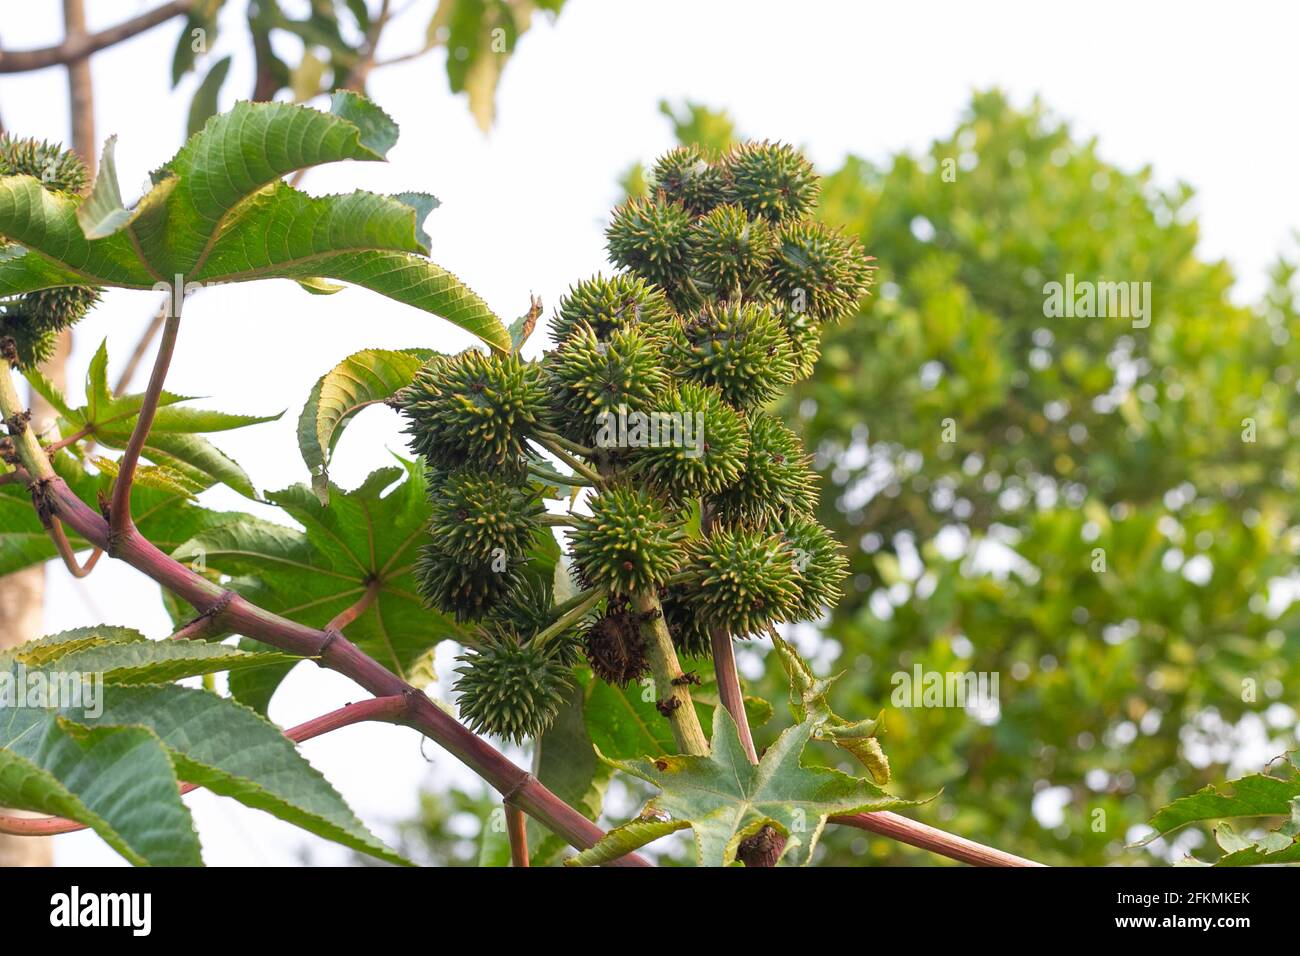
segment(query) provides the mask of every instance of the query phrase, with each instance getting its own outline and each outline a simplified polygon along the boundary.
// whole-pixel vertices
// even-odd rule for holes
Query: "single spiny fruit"
[[[686,272],[691,220],[689,213],[680,203],[654,198],[631,199],[616,210],[606,233],[609,256],[616,264],[668,290],[676,289]]]
[[[529,638],[550,626],[554,618],[552,586],[536,576],[521,573],[518,579],[489,611],[487,617],[488,624],[511,630]],[[565,663],[571,665],[577,663],[577,650],[580,638],[581,623],[577,623],[547,640],[548,647],[553,646]]]
[[[672,317],[672,309],[661,291],[655,288],[640,276],[625,273],[608,278],[599,275],[574,285],[561,301],[551,324],[552,337],[557,345],[564,343],[580,326],[589,327],[599,339],[606,339],[613,331],[630,327],[653,329],[661,327]]]
[[[690,233],[689,262],[690,274],[701,288],[721,298],[734,298],[759,283],[765,276],[775,246],[775,237],[767,221],[761,218],[750,219],[743,208],[734,204],[726,204],[712,210],[695,222]]]
[[[594,674],[609,684],[621,687],[644,676],[649,670],[644,638],[636,614],[629,610],[625,602],[613,600],[605,613],[588,628],[584,637],[584,648],[586,656]]]
[[[27,138],[17,138],[7,134],[0,134],[0,176],[28,175],[37,178],[46,191],[79,194],[83,193],[89,181],[89,173],[85,164],[77,154],[58,145]]]
[[[811,164],[795,149],[785,144],[764,142],[742,144],[732,148],[723,159],[722,165],[728,177],[727,201],[740,204],[750,216],[764,218],[773,223],[797,220],[807,215],[815,205],[820,187],[818,178]]]
[[[783,523],[780,533],[792,552],[797,597],[794,603],[792,620],[815,620],[837,603],[841,595],[840,586],[847,573],[848,565],[842,546],[827,529],[811,516],[792,514]]]
[[[471,349],[452,356],[437,356],[421,367],[412,384],[401,392],[395,402],[408,419],[407,433],[413,436],[411,446],[435,468],[450,470],[467,463],[485,468],[500,469],[516,465],[525,452],[527,437],[542,426],[548,397],[543,372],[536,363],[523,361],[517,354],[487,353]]]
[[[807,314],[820,323],[837,321],[852,312],[871,285],[874,269],[871,258],[864,255],[858,242],[817,223],[795,222],[781,227],[769,270],[769,294],[787,310]]]
[[[520,743],[543,733],[554,721],[570,683],[570,664],[564,660],[562,651],[552,643],[537,645],[509,629],[493,627],[484,630],[480,640],[456,660],[463,665],[455,670],[459,677],[455,685],[460,715],[476,733],[488,733]]]
[[[655,440],[639,450],[636,468],[643,469],[653,485],[670,500],[681,501],[718,492],[738,480],[744,468],[749,446],[748,431],[744,416],[728,404],[716,388],[686,381],[670,394],[658,419]]]
[[[794,365],[794,379],[798,381],[810,377],[820,356],[820,349],[822,334],[821,326],[805,312],[796,312],[784,307],[780,312],[784,327],[791,344],[791,354]]]
[[[744,637],[757,632],[770,623],[785,619],[798,606],[799,594],[792,549],[780,535],[762,529],[737,527],[715,527],[710,535],[691,541],[688,560],[682,571],[689,581],[680,590],[684,600],[706,629],[719,628],[734,636]]]
[[[421,547],[413,569],[421,596],[435,609],[451,614],[459,621],[472,621],[482,619],[517,584],[518,576],[513,563],[508,556],[488,561],[469,561],[462,555],[445,552],[436,540]]]
[[[749,414],[750,448],[745,469],[738,481],[711,498],[710,502],[724,520],[749,522],[781,518],[790,513],[812,513],[818,502],[817,479],[810,466],[811,459],[805,452],[801,440],[775,416],[755,410]]]
[[[602,342],[586,324],[578,324],[562,346],[547,356],[546,364],[558,413],[557,422],[563,434],[583,444],[594,444],[614,416],[624,411],[649,412],[669,387],[669,374],[663,363],[663,340],[645,330],[632,326],[614,331]]]
[[[589,500],[592,515],[573,515],[574,526],[569,535],[572,554],[580,576],[588,586],[607,588],[614,595],[628,595],[660,586],[681,564],[680,522],[663,504],[646,490],[617,486],[606,489]]]
[[[670,633],[675,648],[680,655],[693,658],[707,658],[712,656],[711,633],[694,611],[682,590],[671,585],[660,590],[660,600],[665,623]]]
[[[694,145],[675,148],[658,159],[652,169],[653,186],[671,200],[678,202],[692,215],[700,215],[708,212],[722,200],[726,187],[726,174],[721,168],[709,162],[702,149]]]
[[[679,325],[672,340],[671,354],[675,364],[686,378],[718,389],[724,399],[735,408],[746,408],[763,404],[780,394],[793,383],[794,365],[791,345],[778,316],[768,307],[755,303],[733,303],[708,306]]]
[[[438,483],[430,486],[431,517],[430,534],[443,550],[452,554],[460,554],[470,561],[487,562],[502,556],[518,557],[527,553],[539,524],[538,518],[545,510],[537,486],[519,486],[475,468],[462,468],[451,473]]]

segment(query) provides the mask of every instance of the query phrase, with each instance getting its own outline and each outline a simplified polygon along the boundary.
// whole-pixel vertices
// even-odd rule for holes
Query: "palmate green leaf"
[[[241,415],[179,406],[189,397],[164,392],[160,397],[160,406],[144,448],[144,455],[165,470],[160,478],[180,479],[179,485],[195,484],[191,491],[201,490],[214,482],[220,482],[247,497],[256,497],[256,492],[248,475],[238,464],[202,437],[200,433],[224,431],[277,420],[284,412],[270,416]],[[64,423],[71,429],[88,431],[93,438],[106,447],[125,448],[134,429],[144,394],[114,396],[108,385],[108,357],[105,341],[91,359],[86,378],[86,405],[78,408],[66,408],[63,412]],[[101,464],[101,470],[115,475],[115,464]]]
[[[178,780],[170,757],[157,736],[145,728],[97,727],[90,730],[66,721],[42,708],[10,707],[0,713],[0,805],[66,817],[90,827],[129,862],[138,865],[185,866],[201,865],[199,844],[188,808],[181,800]]]
[[[228,74],[233,59],[227,55],[212,66],[196,90],[190,105],[187,121],[187,136],[192,136],[199,132],[208,121],[218,111],[220,90]]]
[[[430,349],[393,350],[367,349],[349,356],[320,378],[312,390],[298,421],[298,438],[301,454],[311,473],[313,489],[324,504],[328,504],[328,468],[331,455],[346,426],[354,416],[367,407],[388,400],[400,389],[410,384],[420,366],[434,354]]]
[[[121,684],[136,684],[166,682],[205,674],[295,663],[301,658],[275,651],[253,652],[225,645],[193,641],[145,641],[125,644],[109,643],[81,648],[56,659],[60,670],[89,674],[99,674],[106,683]]]
[[[1300,753],[1292,753],[1275,773],[1252,774],[1219,786],[1212,785],[1176,801],[1159,811],[1148,823],[1155,831],[1136,845],[1144,845],[1190,824],[1241,818],[1284,817],[1284,821],[1280,828],[1255,841],[1242,837],[1230,824],[1222,823],[1215,830],[1216,839],[1225,854],[1216,861],[1215,866],[1238,866],[1271,863],[1300,862]]]
[[[616,850],[619,856],[669,831],[659,827],[644,827],[647,818],[691,826],[703,866],[722,866],[733,862],[740,842],[769,824],[788,839],[783,853],[799,864],[808,864],[829,815],[896,809],[916,803],[891,796],[872,783],[831,769],[803,767],[799,761],[814,728],[808,720],[785,730],[764,754],[757,767],[749,763],[734,722],[724,708],[715,708],[710,756],[665,756],[627,760],[605,759],[615,768],[652,783],[662,791],[648,804],[634,831],[619,827],[594,847],[567,862],[583,866]]]
[[[279,181],[282,176],[318,164],[343,160],[381,161],[397,139],[397,127],[380,109],[360,96],[347,91],[335,93],[329,113],[284,103],[238,103],[230,112],[212,117],[175,157],[153,174],[153,189],[130,210],[122,203],[109,144],[104,166],[88,200],[45,191],[34,177],[0,177],[0,233],[22,249],[0,260],[0,292],[6,295],[69,284],[143,289],[194,283],[214,284],[268,278],[302,279],[313,285],[326,278],[350,282],[440,316],[504,352],[511,345],[505,328],[484,302],[449,273],[424,258],[429,244],[421,222],[436,201],[423,194],[408,193],[399,198],[363,193],[313,198]]]
[[[171,684],[105,687],[102,715],[94,716],[83,709],[64,709],[63,718],[87,727],[119,726],[144,728],[167,748],[180,778],[266,812],[317,835],[359,851],[399,865],[408,863],[369,833],[326,779],[305,760],[294,745],[272,724],[236,702],[202,690]]]
[[[358,489],[348,492],[333,486],[329,508],[323,507],[307,486],[299,485],[266,496],[306,529],[302,531],[250,518],[226,524],[197,536],[173,552],[178,559],[189,561],[202,554],[210,573],[230,576],[230,586],[266,609],[313,627],[322,627],[343,610],[357,603],[375,583],[377,598],[347,629],[347,636],[386,667],[401,675],[442,639],[467,640],[468,635],[449,618],[424,606],[411,571],[429,515],[423,470],[418,463],[376,471]]]
[[[136,629],[104,625],[97,625],[69,630],[49,635],[0,651],[0,668],[6,667],[15,661],[29,668],[41,668],[71,653],[112,642],[117,643],[143,642],[149,639]]]
[[[145,537],[165,552],[171,551],[204,530],[247,518],[244,513],[213,511],[193,504],[187,495],[152,487],[138,487],[133,490],[133,509],[137,527]],[[57,552],[32,505],[30,494],[19,484],[0,486],[0,576],[58,557]],[[55,470],[84,503],[97,509],[99,493],[108,493],[111,486],[109,476],[90,476],[70,454],[60,453],[54,457]],[[65,527],[74,550],[81,551],[91,546]]]
[[[817,678],[808,664],[789,643],[773,632],[771,637],[789,682],[789,707],[796,721],[813,723],[813,738],[830,742],[853,754],[867,769],[878,784],[888,783],[890,776],[889,764],[877,738],[884,728],[880,717],[858,721],[850,721],[834,713],[830,707],[828,697],[830,687],[841,674],[824,679]]]
[[[172,681],[204,674],[295,663],[302,659],[278,652],[254,652],[225,645],[191,641],[152,641],[133,629],[100,625],[53,634],[0,652],[0,667],[22,666],[29,670],[57,667],[60,674],[95,675],[105,683],[126,684]]]

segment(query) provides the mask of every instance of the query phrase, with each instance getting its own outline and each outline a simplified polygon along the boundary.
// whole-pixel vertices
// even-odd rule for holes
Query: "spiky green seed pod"
[[[716,388],[687,382],[669,394],[655,422],[651,437],[637,454],[638,462],[634,467],[641,468],[660,492],[673,501],[714,494],[738,480],[744,468],[749,447],[748,430],[743,415],[727,404]]]
[[[19,366],[23,368],[35,367],[53,355],[57,334],[77,323],[100,299],[98,289],[76,286],[67,286],[36,291],[7,299],[0,299],[0,338],[12,338],[16,345]]]
[[[614,330],[604,342],[586,324],[579,324],[560,348],[547,357],[546,367],[551,380],[558,425],[567,437],[587,445],[595,444],[610,416],[619,414],[621,409],[648,413],[669,387],[669,374],[663,363],[664,342],[657,336],[636,327]]]
[[[791,515],[784,523],[780,533],[793,553],[797,597],[793,609],[792,620],[816,620],[829,608],[834,607],[841,595],[840,586],[847,573],[848,566],[843,547],[834,537],[831,532],[812,517],[805,515]]]
[[[420,548],[413,570],[421,594],[429,605],[462,621],[474,621],[482,618],[519,582],[515,564],[508,557],[500,560],[470,561],[462,555],[444,551],[436,540]]]
[[[682,590],[676,587],[669,587],[660,590],[661,609],[675,648],[680,655],[693,658],[708,658],[712,656],[711,636],[708,629],[695,612]]]
[[[722,165],[729,179],[727,201],[741,205],[750,216],[764,218],[774,223],[796,220],[809,214],[816,202],[820,187],[818,178],[811,164],[793,147],[780,143],[763,142],[742,144],[733,148],[723,159]]]
[[[649,671],[649,662],[646,655],[645,642],[636,614],[629,610],[625,602],[612,602],[610,608],[588,628],[584,636],[584,651],[594,674],[609,684],[621,687],[639,679]]]
[[[805,452],[801,440],[775,416],[755,411],[749,415],[750,448],[745,469],[738,481],[710,499],[720,516],[727,521],[762,521],[781,518],[790,513],[812,513],[818,501],[817,480],[810,466],[811,459]]]
[[[670,352],[674,363],[688,379],[717,388],[726,401],[737,408],[747,408],[763,404],[780,394],[793,382],[794,364],[790,342],[779,317],[768,307],[755,303],[735,303],[710,305],[677,326]]]
[[[859,243],[818,223],[798,222],[781,227],[769,271],[769,293],[781,303],[784,310],[806,314],[823,323],[835,321],[853,312],[870,286],[874,272],[870,257],[865,256]]]
[[[699,147],[691,145],[675,148],[658,159],[653,168],[652,175],[655,188],[662,191],[668,199],[677,201],[693,215],[698,215],[708,212],[722,200],[728,179],[722,169],[711,163]]]
[[[430,486],[431,517],[430,529],[433,539],[444,552],[462,555],[470,561],[487,562],[503,556],[516,557],[524,555],[530,547],[535,532],[540,526],[538,518],[544,511],[539,489],[534,486],[519,486],[475,468],[463,468],[449,474],[441,482]]]
[[[569,535],[573,558],[581,579],[590,586],[606,587],[615,595],[627,595],[659,586],[678,568],[683,556],[679,538],[679,522],[668,508],[647,491],[617,486],[606,489],[590,499],[591,516],[574,516],[574,526]]]
[[[11,338],[15,341],[19,367],[34,367],[49,358],[53,353],[58,333],[78,322],[99,299],[98,290],[86,287],[68,286],[40,290],[0,300],[0,339]],[[27,175],[35,177],[46,191],[74,194],[80,194],[86,187],[89,172],[76,154],[57,145],[30,139],[20,139],[4,134],[0,136],[0,176]],[[0,249],[7,245],[0,236]]]
[[[77,154],[58,145],[32,139],[17,138],[7,134],[0,134],[0,176],[29,175],[38,179],[47,191],[81,194],[85,189],[89,179],[87,167]]]
[[[820,355],[822,327],[805,313],[786,311],[782,314],[783,324],[791,344],[791,353],[794,365],[794,381],[806,379],[812,375]]]
[[[748,290],[764,278],[775,246],[775,236],[766,220],[749,218],[742,207],[727,203],[714,209],[693,224],[690,237],[689,262],[690,274],[700,288],[720,297],[731,298]]]
[[[606,232],[608,252],[613,262],[668,290],[674,289],[686,272],[691,220],[689,213],[680,203],[641,198],[630,200],[616,210]]]
[[[735,636],[746,636],[757,632],[767,624],[784,619],[798,607],[800,595],[792,548],[780,535],[765,530],[726,526],[716,528],[706,537],[691,541],[689,559],[683,570],[691,579],[681,590],[684,600],[705,628],[720,628]]]
[[[508,629],[528,638],[547,628],[553,621],[553,588],[535,576],[521,574],[518,579],[491,609],[487,616],[488,624]],[[572,628],[555,636],[547,642],[562,650],[567,664],[576,663],[576,644],[580,635],[580,625],[576,624]]]
[[[484,632],[481,641],[457,659],[463,665],[455,670],[460,676],[455,685],[460,715],[476,733],[488,733],[520,743],[529,738],[536,738],[554,722],[570,682],[570,666],[562,660],[562,654],[550,643],[539,647],[507,629],[490,628]]]
[[[551,321],[551,334],[557,345],[562,344],[581,326],[587,326],[602,340],[608,338],[613,331],[630,327],[654,329],[664,326],[672,317],[672,310],[664,294],[639,276],[625,273],[608,278],[598,275],[572,286],[567,296],[561,299],[558,309]]]
[[[402,391],[395,402],[409,420],[406,432],[412,436],[412,447],[435,468],[450,470],[467,463],[484,468],[501,469],[515,464],[525,452],[525,439],[542,424],[548,396],[542,370],[537,363],[524,361],[516,355],[467,350],[454,356],[438,356],[419,370],[412,385]]]

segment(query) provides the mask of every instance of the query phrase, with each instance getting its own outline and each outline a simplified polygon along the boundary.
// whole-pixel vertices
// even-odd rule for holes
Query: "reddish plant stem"
[[[154,339],[162,328],[168,309],[168,302],[165,298],[153,316],[121,372],[114,391],[115,395],[120,396],[125,393]]]
[[[44,446],[46,450],[47,454],[52,454],[69,446],[85,438],[91,434],[94,429],[94,425],[87,425],[70,435],[59,439]]]
[[[737,726],[741,743],[750,762],[755,765],[759,762],[744,704],[744,700],[735,663],[733,640],[729,632],[719,627],[710,631],[711,647],[719,698]],[[714,523],[712,508],[706,503],[701,504],[701,530],[706,535],[711,533]]]
[[[221,626],[295,654],[317,658],[320,665],[346,675],[376,697],[402,696],[407,706],[400,722],[421,731],[477,773],[509,800],[578,848],[588,848],[605,835],[603,831],[579,812],[562,801],[531,774],[523,770],[410,685],[362,652],[341,634],[299,624],[253,605],[240,595],[229,592],[163,553],[131,525],[116,542],[116,556],[219,622]],[[64,481],[46,469],[33,488],[40,507],[59,517],[87,541],[105,549],[111,532],[108,523],[74,494]],[[610,865],[648,866],[643,857],[631,853]]]
[[[113,488],[110,509],[111,532],[107,545],[108,552],[116,557],[119,540],[134,528],[130,507],[133,479],[146,441],[157,411],[168,368],[174,352],[179,326],[183,293],[178,293],[175,312],[166,319],[151,377],[143,399],[136,423],[125,450]]]
[[[299,743],[363,721],[396,722],[406,708],[406,701],[402,696],[371,699],[345,706],[296,726],[284,732],[284,736]],[[60,817],[34,817],[0,816],[0,833],[24,836],[45,836],[74,832],[87,829],[87,825]],[[199,788],[197,784],[182,783],[181,794],[187,794]]]
[[[358,601],[335,616],[325,627],[325,631],[342,631],[368,609],[378,597],[382,584],[378,578],[370,582],[364,594]]]
[[[511,862],[513,867],[530,867],[530,862],[526,829],[526,818],[524,812],[508,803],[505,806],[506,824],[511,854]]]
[[[829,822],[853,827],[877,834],[975,866],[992,867],[1039,867],[1043,864],[977,843],[888,811],[842,816],[831,816]]]
[[[101,549],[95,548],[83,566],[79,563],[59,519],[53,518],[47,530],[66,568],[74,577],[79,579],[88,576],[94,568],[103,553]]]

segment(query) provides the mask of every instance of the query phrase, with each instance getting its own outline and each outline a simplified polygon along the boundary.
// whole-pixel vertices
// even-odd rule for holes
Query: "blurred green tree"
[[[917,816],[968,837],[1053,863],[1159,862],[1151,851],[1127,849],[1139,826],[1172,799],[1258,765],[1296,744],[1296,715],[1283,692],[1300,680],[1300,608],[1289,597],[1300,540],[1296,504],[1298,409],[1296,267],[1280,260],[1258,307],[1235,304],[1231,269],[1199,258],[1190,186],[1160,186],[1150,167],[1129,173],[1101,159],[1096,141],[1081,140],[1037,102],[1018,110],[998,91],[977,93],[955,131],[920,155],[898,154],[881,166],[853,156],[826,178],[820,207],[824,219],[857,235],[879,263],[877,293],[855,318],[827,334],[817,371],[782,409],[816,455],[824,480],[821,517],[850,548],[854,578],[834,617],[803,645],[845,676],[834,688],[840,713],[886,712],[886,748],[907,796],[943,792]],[[892,706],[897,676],[924,673],[988,673],[999,677],[997,710]],[[1049,283],[1137,283],[1126,314],[1091,318],[1048,315]],[[932,862],[917,850],[832,827],[822,851],[831,862],[868,851],[883,862]],[[670,115],[680,140],[720,150],[735,133],[726,117],[690,103]],[[770,656],[762,693],[780,693],[781,669]],[[624,186],[645,188],[635,168]]]

